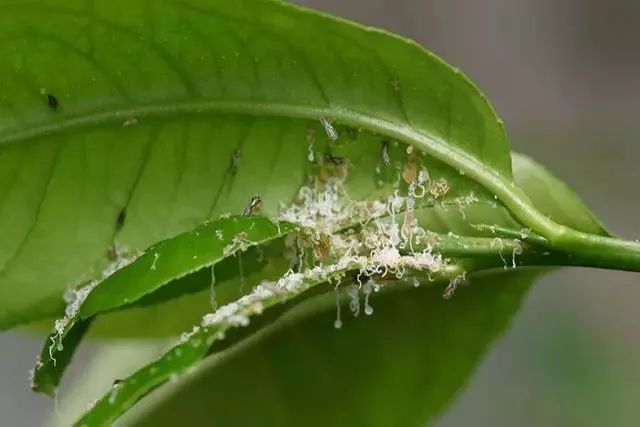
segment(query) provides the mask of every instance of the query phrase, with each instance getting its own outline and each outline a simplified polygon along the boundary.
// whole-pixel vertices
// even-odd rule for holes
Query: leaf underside
[[[93,277],[106,266],[110,245],[135,252],[226,212],[240,214],[255,193],[263,197],[263,213],[273,215],[282,201],[290,201],[308,174],[314,172],[328,150],[351,161],[349,187],[354,198],[372,197],[392,188],[374,173],[383,140],[423,140],[439,150],[455,150],[447,158],[470,157],[507,178],[511,175],[509,152],[502,125],[482,95],[466,78],[412,42],[278,2],[255,0],[237,1],[157,1],[150,10],[144,2],[119,1],[92,3],[57,0],[18,3],[1,0],[0,37],[10,53],[0,58],[0,185],[0,301],[0,327],[4,328],[61,312],[60,294],[67,287]],[[428,158],[435,175],[451,179],[452,198],[474,190],[480,199],[492,201],[473,181],[458,175],[458,170]],[[333,150],[319,121],[322,117],[332,121],[341,137]],[[41,92],[55,95],[59,106],[54,110]],[[405,161],[406,154],[399,152],[392,168]],[[232,164],[237,149],[241,155],[235,171]],[[316,160],[308,162],[309,144]]]

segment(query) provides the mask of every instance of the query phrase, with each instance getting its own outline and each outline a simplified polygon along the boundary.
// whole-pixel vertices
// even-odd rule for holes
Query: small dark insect
[[[344,164],[345,159],[344,158],[335,156],[329,153],[325,154],[325,159],[335,165],[340,165]]]
[[[116,229],[117,231],[121,229],[123,226],[125,222],[126,218],[126,210],[123,208],[119,213],[116,220]]]
[[[383,163],[386,166],[390,166],[391,162],[389,155],[389,143],[387,140],[383,140],[382,142],[381,155],[381,159]]]
[[[113,382],[113,386],[115,387],[118,386],[123,383],[124,380],[119,379],[115,379]]]
[[[232,159],[231,162],[231,175],[234,176],[237,172],[240,162],[241,157],[241,153],[239,149],[236,149],[233,153]]]
[[[243,216],[247,216],[251,215],[259,208],[262,203],[262,199],[258,196],[257,195],[252,197],[249,203],[243,212]]]
[[[59,105],[58,101],[54,95],[49,93],[47,96],[48,102],[51,108],[56,109],[57,109]]]

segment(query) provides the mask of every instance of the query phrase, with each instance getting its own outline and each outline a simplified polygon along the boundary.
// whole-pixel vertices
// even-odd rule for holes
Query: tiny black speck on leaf
[[[123,208],[119,213],[116,220],[116,230],[120,230],[123,226],[125,222],[126,218],[126,210]]]
[[[48,102],[51,108],[56,109],[57,109],[59,105],[58,101],[54,95],[49,93],[47,96]]]

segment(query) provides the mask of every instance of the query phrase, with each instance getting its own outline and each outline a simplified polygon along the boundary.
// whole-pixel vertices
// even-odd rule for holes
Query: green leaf
[[[106,279],[89,294],[81,306],[78,314],[79,318],[89,318],[100,312],[104,312],[136,302],[164,285],[201,270],[249,248],[283,237],[293,229],[294,225],[284,222],[275,223],[263,217],[239,217],[235,216],[206,223],[190,232],[182,234],[154,245],[130,265],[117,271]]]
[[[161,242],[153,246],[131,263],[109,275],[103,281],[93,283],[76,292],[76,300],[70,305],[65,317],[56,323],[53,331],[46,341],[33,376],[32,389],[49,394],[53,393],[75,349],[95,315],[146,301],[162,291],[162,287],[172,282],[172,290],[168,297],[174,298],[188,291],[184,286],[191,276],[195,276],[195,285],[202,285],[203,274],[196,274],[209,266],[209,271],[204,271],[204,283],[213,286],[211,269],[214,265],[251,247],[281,238],[295,228],[291,224],[283,222],[275,223],[263,217],[247,216],[223,218],[207,223],[191,231]]]
[[[354,318],[344,306],[342,314],[343,327],[337,331],[333,326],[336,316],[335,296],[333,291],[308,298],[293,308],[287,307],[262,331],[211,358],[196,370],[177,377],[148,405],[141,401],[142,408],[124,420],[126,425],[175,425],[188,414],[190,424],[232,426],[252,425],[277,426],[309,425],[316,426],[386,426],[390,425],[421,426],[441,413],[465,382],[484,353],[507,326],[532,281],[539,275],[539,271],[516,271],[473,277],[471,284],[450,301],[442,300],[440,287],[428,286],[372,295],[373,315]],[[165,363],[176,363],[176,349],[158,362],[148,366],[115,387],[78,424],[97,425],[120,412],[120,404],[133,396],[128,392],[139,389],[128,380],[147,380],[152,367],[160,377]]]
[[[202,317],[212,309],[210,288],[211,276],[209,271],[202,271],[170,283],[160,290],[124,309],[103,314],[93,322],[89,337],[127,338],[176,336],[198,323]],[[267,245],[249,249],[236,257],[228,258],[215,266],[215,298],[217,305],[229,303],[242,296],[254,284],[264,280],[276,280],[290,268],[291,260],[282,254],[286,251],[284,241],[278,240]]]
[[[611,234],[600,221],[566,184],[554,176],[545,168],[527,156],[517,153],[512,153],[512,161],[514,172],[514,182],[526,191],[528,196],[540,211],[549,216],[555,221],[574,229],[589,233],[605,236],[611,236]]]
[[[77,321],[68,331],[64,337],[64,347],[58,346],[57,337],[53,336],[49,336],[45,342],[43,350],[36,364],[36,366],[30,373],[31,386],[32,390],[40,392],[52,397],[56,394],[58,385],[67,367],[70,363],[77,348],[80,344],[91,324],[91,319],[83,321]],[[55,356],[55,362],[52,360]]]
[[[62,290],[99,275],[106,266],[109,246],[135,252],[226,212],[240,213],[254,194],[262,195],[265,215],[276,213],[280,202],[290,201],[308,174],[332,167],[322,156],[330,149],[350,162],[348,189],[354,198],[375,197],[393,187],[390,182],[399,179],[407,156],[401,143],[387,170],[375,173],[384,141],[412,144],[431,156],[422,160],[434,177],[450,180],[451,199],[473,191],[479,199],[492,202],[491,187],[504,188],[512,175],[504,128],[487,101],[466,77],[411,41],[279,2],[262,0],[226,1],[156,1],[150,10],[144,2],[118,0],[93,4],[64,0],[33,4],[2,1],[0,44],[7,54],[0,58],[0,212],[0,329],[61,312]],[[320,119],[331,120],[340,138],[330,147]],[[56,109],[49,106],[46,94],[53,94],[59,103]],[[307,161],[311,146],[315,161]]]

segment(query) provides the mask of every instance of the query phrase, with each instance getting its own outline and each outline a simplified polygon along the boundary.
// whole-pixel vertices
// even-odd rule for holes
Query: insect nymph
[[[246,207],[243,212],[243,216],[247,216],[251,215],[259,208],[262,203],[262,201],[261,197],[256,195],[252,197],[249,203]]]
[[[329,120],[325,118],[321,118],[320,121],[330,141],[337,141],[339,138],[338,132],[335,129]]]

